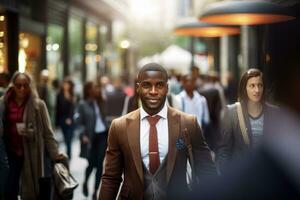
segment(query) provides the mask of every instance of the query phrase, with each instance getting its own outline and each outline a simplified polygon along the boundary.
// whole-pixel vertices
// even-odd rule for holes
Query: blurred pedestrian
[[[88,180],[94,168],[96,168],[96,172],[95,183],[94,188],[93,199],[96,199],[97,191],[99,187],[102,174],[103,162],[104,157],[107,144],[107,136],[108,128],[105,120],[104,107],[104,102],[101,93],[101,87],[96,85],[92,82],[87,82],[84,86],[84,99],[79,103],[78,108],[78,115],[77,122],[79,126],[81,135],[81,142],[86,145],[85,150],[87,154],[81,153],[82,156],[88,158],[88,166],[85,172],[85,179],[83,185],[83,194],[87,197],[89,193],[88,188]],[[81,149],[82,151],[85,149]]]
[[[235,102],[237,98],[238,85],[238,81],[236,77],[234,76],[232,72],[228,72],[227,79],[227,88],[226,86],[224,93],[225,91],[225,95],[228,103],[231,104]]]
[[[217,162],[221,170],[229,160],[240,159],[244,151],[257,147],[261,142],[265,132],[265,125],[272,122],[268,121],[275,107],[265,102],[265,94],[263,76],[262,72],[257,69],[249,69],[242,77],[239,84],[238,95],[238,102],[228,106],[228,110],[225,111],[225,115],[222,124],[222,136],[219,147],[217,151]]]
[[[4,94],[9,82],[9,75],[7,73],[3,72],[4,73],[0,73],[0,96],[2,96]]]
[[[44,154],[46,149],[53,161],[60,161],[66,158],[63,155],[58,153],[58,146],[56,140],[54,139],[48,112],[45,103],[38,98],[36,90],[33,86],[32,79],[25,73],[16,72],[12,77],[10,86],[4,95],[0,100],[1,113],[3,124],[0,129],[4,136],[7,151],[9,166],[8,180],[6,184],[5,198],[11,200],[18,200],[19,191],[22,200],[33,200],[38,199],[39,193],[39,178],[44,177]]]
[[[0,199],[3,199],[4,197],[5,185],[7,180],[7,176],[9,171],[8,172],[9,167],[7,157],[6,151],[3,139],[3,131],[1,131],[0,134],[0,178],[1,176],[0,183]],[[3,114],[3,107],[1,107],[1,109],[0,113]],[[3,127],[2,120],[0,122],[0,127]],[[2,115],[0,118],[2,119]]]
[[[58,94],[56,100],[56,125],[60,127],[62,131],[64,137],[64,141],[66,146],[66,151],[69,158],[70,160],[71,158],[71,147],[74,129],[73,117],[74,113],[75,105],[74,86],[73,82],[69,77],[65,78],[61,86],[60,92]]]
[[[189,74],[182,77],[182,83],[184,90],[177,95],[177,98],[181,105],[181,110],[186,113],[195,115],[197,118],[198,123],[201,127],[205,126],[209,124],[210,120],[207,102],[206,98],[200,94],[199,93],[196,89],[196,81],[194,77],[190,74]]]
[[[111,90],[106,91],[105,108],[106,118],[108,125],[110,125],[112,120],[116,118],[121,116],[124,108],[124,104],[126,96],[125,92],[123,90],[122,84],[120,80],[115,80],[113,85],[113,89]]]
[[[225,102],[222,102],[221,94],[217,88],[215,82],[214,83],[215,74],[210,73],[212,74],[203,76],[204,83],[202,89],[198,91],[202,95],[206,98],[207,102],[210,120],[210,123],[206,126],[203,127],[206,140],[209,145],[211,149],[215,151],[215,149],[219,140],[220,136],[220,124],[222,113],[222,112],[226,107],[226,106]]]

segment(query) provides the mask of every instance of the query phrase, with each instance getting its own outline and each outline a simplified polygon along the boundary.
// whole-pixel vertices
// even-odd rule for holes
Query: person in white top
[[[210,120],[207,102],[206,98],[200,94],[195,90],[195,79],[191,76],[193,75],[189,74],[182,77],[182,81],[184,90],[176,96],[177,100],[181,102],[181,106],[180,110],[181,110],[186,113],[191,114],[196,116],[198,122],[201,127],[209,124]]]

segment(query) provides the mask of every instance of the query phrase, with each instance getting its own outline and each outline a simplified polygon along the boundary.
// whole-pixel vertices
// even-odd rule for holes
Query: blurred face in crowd
[[[263,91],[263,81],[261,76],[255,76],[257,77],[253,77],[249,79],[248,79],[246,87],[247,94],[249,101],[256,103],[260,102],[262,97]]]
[[[30,92],[30,81],[27,76],[21,74],[17,76],[14,82],[13,86],[16,97],[16,98],[21,99],[25,99],[28,95]]]
[[[98,84],[94,84],[93,89],[93,93],[95,98],[101,97],[102,93],[101,92],[101,86]]]
[[[168,90],[167,78],[165,74],[163,72],[159,71],[145,71],[140,74],[138,78],[137,91],[141,99],[142,104],[143,108],[148,114],[152,115],[156,114],[163,108]]]
[[[194,91],[195,87],[195,79],[191,76],[193,75],[187,75],[183,77],[183,86],[187,93],[192,93]]]
[[[70,91],[71,86],[70,85],[67,81],[64,81],[63,84],[63,90],[66,91]]]

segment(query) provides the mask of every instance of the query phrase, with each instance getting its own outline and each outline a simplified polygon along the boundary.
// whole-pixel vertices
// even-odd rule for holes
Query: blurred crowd
[[[82,84],[82,93],[74,93],[74,83],[71,77],[67,77],[61,82],[53,80],[50,84],[48,70],[42,70],[36,88],[29,74],[16,72],[11,79],[5,74],[0,74],[0,91],[2,96],[0,104],[1,130],[0,146],[1,156],[8,155],[3,160],[1,157],[1,184],[0,199],[18,199],[19,194],[22,199],[38,199],[39,193],[38,178],[49,175],[47,168],[51,168],[51,163],[43,162],[43,159],[53,161],[72,160],[72,143],[76,138],[74,132],[79,132],[79,138],[81,146],[80,157],[87,159],[88,165],[84,173],[85,177],[83,181],[83,191],[84,196],[89,196],[88,181],[92,171],[96,169],[96,175],[93,193],[93,199],[97,199],[97,192],[100,184],[109,128],[112,121],[140,107],[141,103],[135,88],[136,81],[130,84],[124,83],[118,79],[112,81],[108,76],[99,77],[96,81],[88,81]],[[263,74],[259,69],[249,69],[242,77],[239,83],[230,77],[226,88],[220,83],[220,78],[216,72],[201,74],[198,67],[193,67],[190,74],[178,74],[173,71],[169,72],[168,86],[169,90],[166,100],[168,105],[188,114],[195,115],[214,158],[219,174],[225,174],[230,162],[242,158],[245,152],[259,147],[267,133],[270,133],[270,125],[279,120],[273,118],[279,114],[279,107],[268,104]],[[63,140],[66,147],[66,155],[59,153],[57,143],[53,137],[55,129],[61,129],[63,136]],[[207,198],[211,194],[207,193]]]

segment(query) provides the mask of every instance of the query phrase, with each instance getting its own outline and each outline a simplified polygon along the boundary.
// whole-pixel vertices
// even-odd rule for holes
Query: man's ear
[[[139,89],[140,83],[136,83],[135,85],[135,89],[136,93],[139,93]]]

